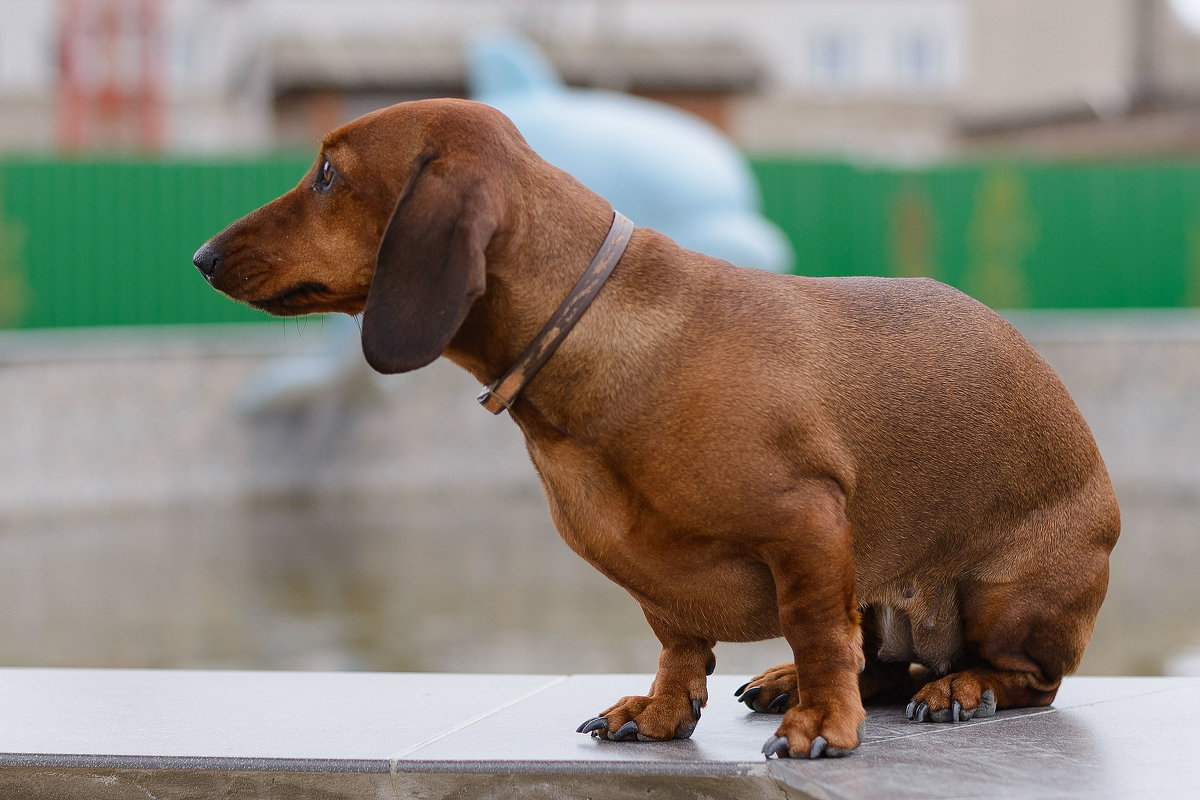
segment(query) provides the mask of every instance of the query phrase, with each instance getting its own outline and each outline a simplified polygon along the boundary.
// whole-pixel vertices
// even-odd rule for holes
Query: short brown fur
[[[546,490],[554,522],[569,545],[637,599],[664,650],[648,696],[623,698],[589,725],[597,735],[663,739],[690,735],[704,703],[715,642],[786,637],[795,661],[766,671],[744,691],[753,708],[785,712],[767,754],[840,755],[858,746],[864,699],[913,692],[910,717],[944,719],[1008,707],[1049,704],[1063,675],[1077,668],[1107,587],[1108,557],[1120,531],[1117,501],[1091,433],[1059,379],[1006,320],[953,289],[929,280],[805,278],[744,269],[682,248],[655,231],[639,227],[609,282],[558,351],[517,399],[511,411]],[[196,263],[220,291],[276,314],[363,312],[364,353],[380,371],[409,371],[443,354],[486,384],[504,372],[552,314],[604,239],[613,214],[607,202],[535,155],[506,118],[484,105],[445,99],[402,104],[369,114],[329,135],[312,172],[291,192],[228,227],[197,253]]]

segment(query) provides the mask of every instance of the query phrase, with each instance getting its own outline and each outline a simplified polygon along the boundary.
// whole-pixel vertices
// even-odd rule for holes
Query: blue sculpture
[[[745,266],[788,272],[793,251],[782,232],[760,214],[759,188],[745,158],[725,136],[699,118],[664,104],[615,92],[567,87],[542,53],[525,37],[506,33],[479,37],[468,49],[468,79],[471,98],[491,105],[510,117],[536,152],[592,188],[638,225],[663,231],[683,246]]]

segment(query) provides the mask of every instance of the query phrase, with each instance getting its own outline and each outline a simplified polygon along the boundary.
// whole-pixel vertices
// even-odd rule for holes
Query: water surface
[[[571,552],[556,535],[539,492],[516,490],[487,498],[469,492],[367,501],[292,498],[246,504],[40,518],[0,522],[0,664],[10,666],[188,667],[564,673],[654,671],[659,648],[634,600]],[[1126,530],[1114,557],[1110,594],[1081,671],[1094,674],[1157,674],[1172,655],[1200,639],[1200,536],[1195,536],[1200,500],[1185,496],[1122,498]],[[759,645],[721,645],[717,650],[719,671],[749,674],[789,657],[779,640]]]

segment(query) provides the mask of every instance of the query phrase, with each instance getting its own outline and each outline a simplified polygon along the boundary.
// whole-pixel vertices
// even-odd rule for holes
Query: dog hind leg
[[[1082,493],[1059,506],[1051,518],[1031,519],[1027,524],[1035,530],[1015,533],[1016,541],[1046,541],[1029,575],[1002,581],[963,583],[961,596],[967,652],[957,670],[927,684],[914,695],[905,712],[914,721],[953,722],[994,713],[996,709],[1042,706],[1052,703],[1063,676],[1077,669],[1108,586],[1108,555],[1115,542],[1120,523],[1115,501],[1103,502],[1104,498]],[[1058,524],[1072,533],[1056,537],[1048,533]]]
[[[909,663],[883,661],[872,654],[879,648],[864,617],[864,646],[865,666],[859,677],[859,693],[863,702],[889,702],[908,699],[922,684],[911,672]],[[782,713],[798,702],[798,682],[794,663],[790,662],[768,668],[735,690],[735,697],[757,713]]]

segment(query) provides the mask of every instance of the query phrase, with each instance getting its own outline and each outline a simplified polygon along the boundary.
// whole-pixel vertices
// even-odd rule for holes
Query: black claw
[[[993,716],[996,712],[996,704],[994,690],[988,689],[981,694],[981,702],[977,710],[974,712],[974,716],[982,718]]]
[[[951,718],[953,723],[957,723],[963,720],[962,711],[962,704],[956,700],[952,702],[952,713]]]
[[[767,707],[767,712],[773,713],[782,709],[785,708],[789,697],[788,693],[783,693],[774,699]]]
[[[763,754],[768,758],[774,755],[780,758],[785,758],[790,756],[788,742],[786,737],[775,736],[767,740],[762,749]]]
[[[822,736],[817,736],[813,741],[809,754],[809,758],[817,758],[824,754],[828,746],[827,740]]]
[[[691,703],[694,719],[697,721],[699,721],[701,717],[701,712],[702,704],[701,700],[697,699],[693,699]]]
[[[751,682],[747,682],[735,690],[734,695],[736,697],[740,697],[745,690],[749,687],[750,683]]]
[[[913,700],[907,705],[905,713],[906,718],[910,720],[914,719],[915,710],[917,705],[917,701]]]
[[[922,702],[917,707],[915,721],[919,723],[924,722],[930,710],[928,704]]]
[[[753,710],[754,708],[754,702],[761,693],[762,691],[762,687],[752,687],[744,692],[741,697],[740,700]]]
[[[948,723],[952,722],[952,711],[949,707],[944,709],[930,711],[929,718],[933,723]]]
[[[596,717],[582,723],[577,730],[578,733],[589,733],[607,728],[608,724],[607,718],[603,717]]]
[[[637,736],[638,732],[638,727],[636,721],[631,720],[623,725],[618,730],[612,737],[614,741],[623,741]]]

